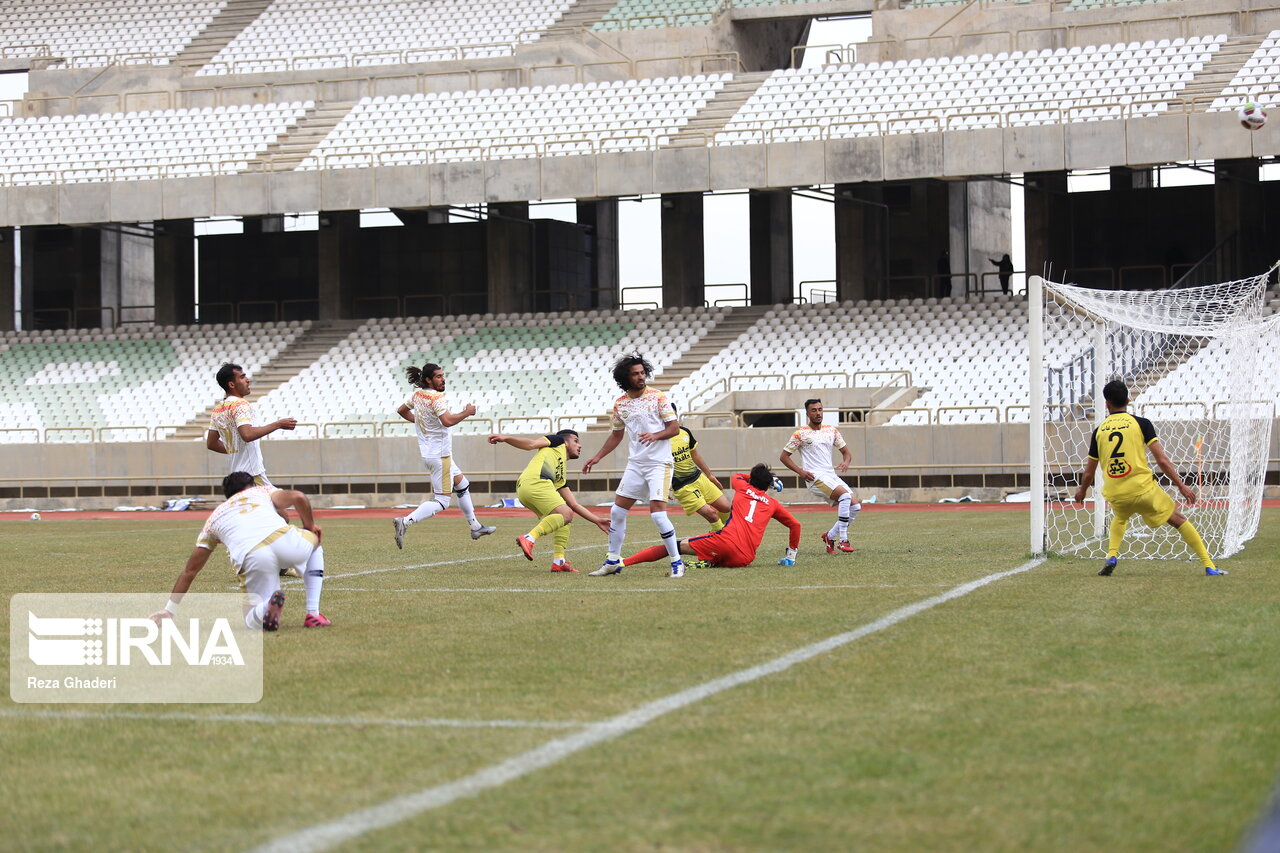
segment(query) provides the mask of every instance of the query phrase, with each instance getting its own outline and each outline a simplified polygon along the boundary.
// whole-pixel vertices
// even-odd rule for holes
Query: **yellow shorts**
[[[518,481],[517,486],[517,497],[524,506],[532,511],[540,518],[545,517],[567,503],[550,480],[543,479],[528,481]]]
[[[684,510],[686,516],[691,516],[697,513],[700,508],[715,501],[723,496],[723,492],[703,473],[695,481],[677,490],[675,494]]]
[[[1148,525],[1154,529],[1166,523],[1175,510],[1175,502],[1162,488],[1153,483],[1151,487],[1138,495],[1118,497],[1114,500],[1108,500],[1118,519],[1126,520],[1135,513],[1141,515]]]

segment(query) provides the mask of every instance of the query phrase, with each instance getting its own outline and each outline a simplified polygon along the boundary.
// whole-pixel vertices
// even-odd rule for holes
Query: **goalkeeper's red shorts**
[[[699,559],[718,567],[742,567],[750,565],[756,556],[754,551],[748,551],[732,538],[718,532],[689,538],[688,543]]]

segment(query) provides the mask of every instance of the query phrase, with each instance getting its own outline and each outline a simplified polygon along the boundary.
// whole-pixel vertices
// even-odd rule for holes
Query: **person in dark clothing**
[[[1006,295],[1010,293],[1010,281],[1014,268],[1010,255],[1006,253],[999,260],[993,259],[989,260],[998,270],[998,276],[1002,293]]]

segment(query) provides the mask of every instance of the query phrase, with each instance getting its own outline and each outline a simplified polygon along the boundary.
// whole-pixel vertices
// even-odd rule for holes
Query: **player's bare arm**
[[[665,428],[659,432],[649,433],[641,433],[637,434],[637,440],[644,444],[650,444],[662,440],[667,440],[677,435],[679,431],[679,424],[678,420],[673,420],[668,422]]]
[[[1165,452],[1160,441],[1156,440],[1148,446],[1153,459],[1164,473],[1175,486],[1188,503],[1195,503],[1197,499],[1197,493],[1185,484],[1176,468]]]
[[[625,429],[611,430],[611,432],[604,445],[598,453],[586,462],[584,464],[582,469],[583,473],[590,473],[591,469],[597,464],[606,456],[614,451],[621,442],[625,433]]]
[[[206,446],[209,451],[227,455],[228,451],[223,443],[221,438],[217,431],[212,429],[207,431],[206,438]]]
[[[447,427],[451,427],[460,423],[467,418],[476,414],[477,410],[474,404],[468,403],[463,409],[458,412],[448,412],[440,416],[440,421],[443,426]]]
[[[557,491],[573,512],[595,525],[607,534],[609,530],[609,520],[596,515],[578,503],[569,487],[565,486]]]
[[[1093,482],[1098,463],[1096,459],[1091,458],[1086,461],[1084,469],[1081,475],[1080,484],[1073,497],[1074,502],[1078,503],[1083,502],[1089,487]]]
[[[189,589],[195,578],[206,564],[212,552],[207,548],[197,546],[191,553],[185,566],[176,581],[170,595],[169,605],[164,609],[151,613],[150,618],[158,624],[161,620],[172,617],[177,605]]]
[[[416,423],[415,415],[407,404],[403,404],[398,407],[397,412],[398,415],[405,420],[411,423]]]
[[[271,433],[281,429],[290,431],[296,428],[297,422],[295,418],[283,418],[261,427],[245,424],[237,427],[237,432],[244,441],[249,442],[255,441]]]
[[[841,473],[846,473],[852,461],[852,456],[847,446],[840,448],[842,456],[841,462],[835,466],[837,471]]]
[[[533,438],[518,436],[510,436],[496,433],[488,436],[488,443],[493,444],[505,443],[520,450],[535,451],[550,446],[548,439],[544,436]]]
[[[322,536],[321,530],[315,523],[312,506],[304,493],[294,490],[279,489],[271,493],[271,499],[274,507],[283,515],[283,511],[291,507],[298,513],[303,528],[315,534],[318,542]]]
[[[722,484],[711,470],[697,449],[694,448],[690,450],[690,458],[695,464],[717,488],[724,489]]]
[[[806,481],[812,481],[816,478],[813,473],[803,469],[794,464],[792,460],[792,454],[785,450],[781,452],[779,459],[782,464],[789,469],[800,476]]]

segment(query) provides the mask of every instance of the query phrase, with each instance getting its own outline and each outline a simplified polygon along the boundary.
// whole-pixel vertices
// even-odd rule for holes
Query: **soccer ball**
[[[30,517],[32,521],[37,521],[41,520],[41,515],[37,512],[33,512]]]
[[[1250,131],[1256,131],[1265,125],[1268,116],[1262,105],[1252,100],[1248,100],[1237,110],[1241,126]]]

